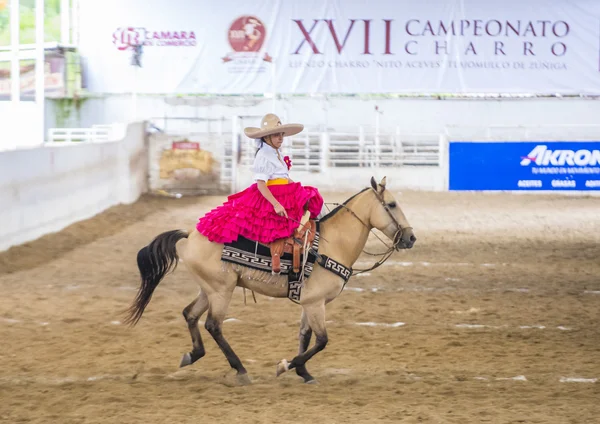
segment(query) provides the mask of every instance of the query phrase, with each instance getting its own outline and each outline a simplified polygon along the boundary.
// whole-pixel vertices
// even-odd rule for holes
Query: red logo
[[[227,35],[229,43],[233,51],[222,58],[224,63],[234,60],[235,54],[253,53],[257,55],[263,46],[266,39],[267,31],[263,22],[257,17],[249,15],[244,15],[234,20],[230,26]],[[272,57],[265,53],[263,57],[263,61],[272,62]]]
[[[136,45],[143,45],[145,40],[145,28],[124,27],[126,28],[118,28],[113,34],[113,42],[119,50],[126,50]]]
[[[236,52],[258,52],[261,48],[266,38],[266,29],[262,21],[256,17],[247,15],[237,18],[231,25],[228,34],[228,39],[232,49]]]
[[[200,150],[200,143],[196,142],[190,142],[186,140],[182,141],[173,142],[172,145],[172,150]]]

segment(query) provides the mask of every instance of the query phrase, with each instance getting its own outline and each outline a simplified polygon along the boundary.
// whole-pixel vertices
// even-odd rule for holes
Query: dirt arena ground
[[[600,198],[405,192],[397,197],[419,238],[413,250],[398,252],[385,265],[366,275],[351,279],[345,291],[327,308],[329,346],[307,364],[319,385],[304,385],[294,372],[275,377],[276,362],[296,355],[300,308],[286,299],[270,299],[257,295],[258,304],[244,304],[242,290],[236,291],[223,332],[248,369],[253,385],[236,387],[233,372],[211,337],[201,328],[208,355],[189,368],[178,369],[181,356],[192,346],[181,311],[196,295],[197,287],[183,266],[162,282],[138,326],[132,329],[120,324],[122,311],[129,305],[139,284],[135,253],[161,231],[194,226],[197,217],[222,201],[222,197],[172,199],[146,196],[134,205],[115,207],[92,219],[0,254],[0,422],[12,423],[393,423],[599,423],[600,415]],[[324,194],[326,201],[341,201],[354,193]],[[357,267],[368,264],[370,257],[363,257]],[[374,237],[369,249],[380,247]]]

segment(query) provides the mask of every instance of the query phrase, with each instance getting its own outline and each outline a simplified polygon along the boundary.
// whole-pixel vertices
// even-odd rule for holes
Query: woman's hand
[[[288,218],[287,213],[285,209],[273,195],[267,186],[265,181],[259,180],[258,179],[257,184],[258,189],[268,202],[272,204],[276,214]]]
[[[278,202],[274,204],[274,208],[277,215],[284,216],[287,218],[288,218],[287,212],[286,211],[284,207]]]

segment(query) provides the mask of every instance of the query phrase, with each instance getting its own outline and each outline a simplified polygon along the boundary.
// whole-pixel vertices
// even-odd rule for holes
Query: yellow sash
[[[279,178],[275,179],[272,179],[267,181],[266,184],[267,186],[274,185],[283,185],[288,184],[288,179],[286,178]]]

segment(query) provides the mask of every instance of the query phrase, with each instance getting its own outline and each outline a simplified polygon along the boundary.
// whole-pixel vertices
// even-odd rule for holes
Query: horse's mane
[[[369,189],[369,187],[367,187],[352,196],[345,201],[344,201],[342,205],[340,205],[335,208],[321,219],[319,219],[319,222],[322,223],[334,216],[339,211],[344,208],[344,206],[357,196],[362,193]]]

